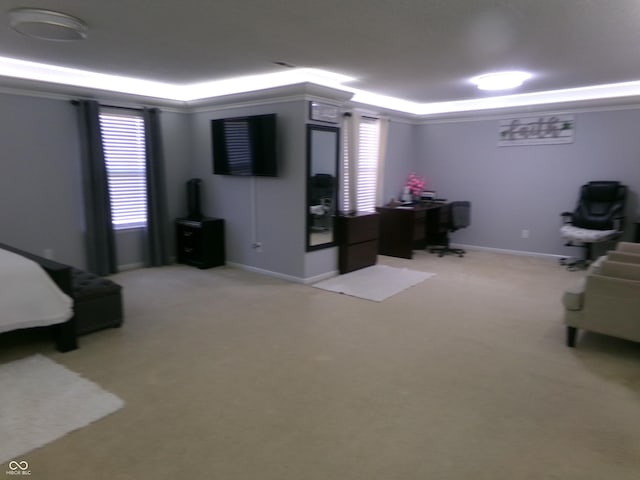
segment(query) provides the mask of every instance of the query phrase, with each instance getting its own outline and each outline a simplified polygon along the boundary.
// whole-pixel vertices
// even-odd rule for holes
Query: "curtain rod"
[[[145,107],[128,107],[113,105],[103,104],[99,102],[97,103],[102,107],[115,109],[130,110],[139,111],[143,111]],[[73,99],[75,100],[70,100],[70,103],[75,106],[77,106],[80,102],[80,100],[79,100]]]
[[[378,120],[381,118],[368,115],[361,115],[361,118],[376,120]],[[351,117],[353,113],[349,112],[345,112],[344,114],[343,112],[343,117]]]

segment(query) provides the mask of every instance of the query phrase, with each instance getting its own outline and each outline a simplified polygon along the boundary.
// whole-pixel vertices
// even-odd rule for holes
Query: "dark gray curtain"
[[[146,243],[147,247],[146,266],[161,266],[170,264],[167,241],[168,214],[166,196],[167,198],[164,165],[161,142],[160,115],[159,110],[154,108],[144,108],[143,113],[146,138],[146,153],[147,209],[148,213],[147,220]]]
[[[99,104],[92,100],[73,101],[77,109],[79,122],[82,162],[83,187],[85,202],[85,234],[87,269],[91,272],[98,275],[107,275],[117,272],[115,238],[111,218],[111,207],[108,187],[108,183],[99,119]]]

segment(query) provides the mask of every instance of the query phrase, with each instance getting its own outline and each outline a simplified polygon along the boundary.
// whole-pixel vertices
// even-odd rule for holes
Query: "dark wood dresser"
[[[336,236],[339,246],[339,272],[342,274],[377,264],[379,225],[379,214],[372,212],[362,212],[349,215],[339,216],[335,219]]]
[[[225,264],[225,252],[224,219],[203,217],[196,220],[188,218],[178,218],[176,221],[176,234],[177,262],[195,266],[202,269],[223,265]]]

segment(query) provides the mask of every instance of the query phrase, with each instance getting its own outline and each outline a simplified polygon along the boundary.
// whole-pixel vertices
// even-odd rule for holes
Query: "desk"
[[[424,249],[428,245],[439,244],[447,232],[442,227],[446,220],[447,210],[447,203],[424,203],[410,207],[376,207],[376,211],[380,214],[379,254],[384,255],[412,259],[414,249]]]

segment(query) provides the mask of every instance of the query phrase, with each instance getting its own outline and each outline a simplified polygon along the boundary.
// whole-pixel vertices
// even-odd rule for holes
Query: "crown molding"
[[[615,99],[606,99],[544,104],[528,107],[518,107],[459,113],[459,114],[446,114],[418,118],[414,123],[421,125],[468,122],[509,119],[516,115],[520,116],[546,114],[572,114],[640,109],[640,96]]]
[[[311,83],[306,82],[297,84],[270,88],[261,90],[233,94],[196,101],[188,102],[187,106],[191,112],[201,112],[277,103],[296,101],[312,100],[330,102],[341,107],[351,98],[352,93]]]
[[[40,81],[4,77],[0,77],[0,93],[63,100],[71,100],[80,98],[93,99],[103,102],[122,104],[129,106],[150,106],[183,112],[189,111],[186,102],[163,99],[154,97],[115,92],[111,91],[66,85]]]
[[[160,98],[59,84],[39,81],[4,77],[0,77],[0,93],[53,99],[58,100],[71,100],[81,98],[94,99],[103,102],[122,104],[129,106],[151,106],[158,107],[164,110],[184,113],[209,111],[264,104],[292,101],[313,100],[333,103],[341,107],[354,95],[350,92],[308,82],[227,95],[192,101],[177,101]]]
[[[414,114],[354,101],[354,93],[349,91],[308,82],[269,88],[192,101],[182,101],[125,93],[32,80],[7,77],[0,77],[0,93],[58,100],[71,100],[81,98],[94,99],[101,102],[132,107],[152,106],[167,111],[179,113],[193,113],[295,101],[319,101],[332,103],[345,110],[364,110],[373,115],[385,115],[395,122],[420,125],[477,121],[506,118],[515,115],[547,113],[561,111],[565,113],[580,113],[600,111],[631,110],[640,108],[640,95],[541,104],[529,106],[517,106],[478,110],[432,114]]]

